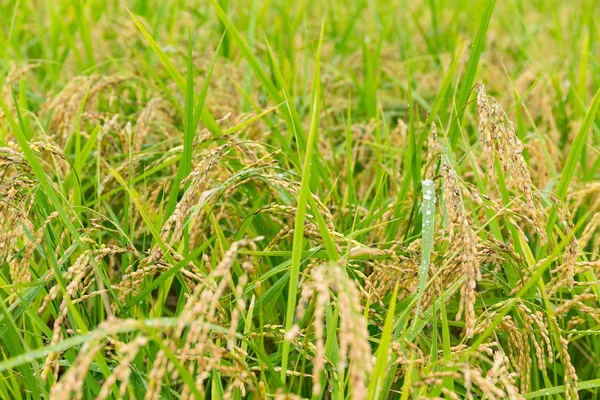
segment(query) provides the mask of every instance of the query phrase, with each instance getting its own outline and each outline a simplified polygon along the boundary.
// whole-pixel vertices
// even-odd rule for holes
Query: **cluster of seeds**
[[[490,182],[495,181],[494,173],[497,159],[502,169],[501,173],[505,174],[506,178],[524,198],[527,206],[527,211],[534,223],[533,227],[540,237],[543,243],[547,240],[542,208],[539,196],[534,190],[531,180],[531,176],[523,155],[523,146],[516,134],[513,123],[509,120],[504,111],[495,99],[487,95],[483,84],[479,82],[476,87],[477,103],[479,110],[479,133],[487,163],[488,178]]]

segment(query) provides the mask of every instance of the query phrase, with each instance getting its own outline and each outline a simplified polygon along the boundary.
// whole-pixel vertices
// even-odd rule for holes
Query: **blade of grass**
[[[137,27],[140,31],[150,46],[182,93],[187,94],[186,81],[178,70],[177,70],[168,57],[148,32],[144,26],[134,14],[126,7],[127,11]],[[203,108],[201,114],[201,120],[210,131],[220,135],[222,134],[221,129],[210,112],[205,108]]]
[[[474,82],[476,72],[481,54],[485,46],[486,36],[489,23],[495,7],[495,0],[487,0],[486,5],[481,18],[478,31],[470,54],[466,69],[461,82],[456,100],[456,106],[457,114],[453,119],[450,130],[448,135],[450,139],[452,149],[454,149],[458,140],[460,131],[458,128],[462,121],[464,113]]]
[[[377,351],[375,366],[371,375],[368,390],[368,399],[372,400],[379,399],[380,397],[382,386],[386,377],[385,375],[388,363],[388,355],[392,338],[397,295],[399,285],[396,284],[390,300],[382,334]]]
[[[571,146],[556,192],[557,197],[562,201],[564,201],[577,164],[587,140],[590,131],[600,104],[600,88],[593,98],[592,103],[586,114],[583,122]],[[556,205],[553,205],[549,215],[546,227],[546,231],[549,237],[552,233],[557,220],[557,210]]]
[[[556,387],[547,388],[532,392],[526,393],[522,395],[525,399],[534,399],[565,393],[566,389],[565,385],[555,386]],[[596,388],[600,387],[600,379],[592,379],[594,380],[580,381],[577,384],[578,391],[587,390]]]
[[[196,129],[194,125],[195,120],[194,115],[194,83],[192,49],[193,46],[190,28],[188,26],[188,46],[187,69],[186,95],[185,100],[184,136],[183,151],[170,194],[166,210],[164,214],[165,221],[170,217],[174,210],[179,194],[181,181],[190,174],[192,165],[192,153],[193,141]],[[209,80],[208,76],[205,83]]]
[[[292,328],[298,287],[301,259],[303,248],[304,230],[306,211],[306,207],[310,193],[311,166],[314,149],[318,134],[320,105],[319,106],[320,94],[320,67],[319,67],[321,47],[324,25],[322,25],[320,38],[316,53],[315,60],[312,101],[312,113],[311,122],[304,162],[302,172],[300,191],[298,197],[293,236],[292,243],[292,253],[290,279],[288,286],[287,307],[285,322],[285,330],[288,331]],[[281,380],[285,383],[289,353],[290,342],[286,339],[283,344],[282,352],[281,375]],[[316,214],[318,210],[314,210]]]
[[[297,110],[293,102],[288,102],[285,96],[282,96],[272,80],[265,71],[257,57],[253,54],[252,50],[245,41],[240,33],[220,6],[217,0],[210,0],[217,13],[218,17],[227,27],[228,32],[233,40],[235,42],[254,73],[279,108],[282,116],[292,131],[296,132],[298,136],[298,146],[301,148],[306,147],[306,140],[303,126]],[[284,81],[280,79],[280,83]]]

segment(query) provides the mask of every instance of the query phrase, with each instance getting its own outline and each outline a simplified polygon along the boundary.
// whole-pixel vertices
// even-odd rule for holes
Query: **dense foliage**
[[[414,1],[212,0],[208,1],[0,0],[0,399],[49,399],[310,398],[354,399],[417,398],[598,398],[600,361],[600,123],[599,5],[596,0],[558,1]]]

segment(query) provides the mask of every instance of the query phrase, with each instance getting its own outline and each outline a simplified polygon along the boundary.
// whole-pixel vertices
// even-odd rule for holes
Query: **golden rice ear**
[[[321,385],[321,375],[327,363],[325,345],[325,317],[326,307],[330,302],[331,298],[330,291],[335,293],[336,306],[340,319],[340,324],[338,337],[340,358],[339,365],[332,366],[341,374],[347,369],[351,381],[353,396],[360,399],[367,398],[367,381],[372,368],[371,348],[368,339],[367,326],[361,311],[360,294],[354,282],[350,280],[340,265],[336,263],[319,263],[310,269],[310,273],[303,282],[300,298],[295,314],[296,322],[301,321],[312,298],[314,302],[314,314],[311,325],[314,329],[315,338],[312,376],[313,384],[312,390],[314,395],[320,395],[323,389]],[[286,338],[293,341],[300,332],[297,322],[290,331],[286,332]]]
[[[81,107],[85,111],[87,105],[94,104],[98,95],[105,93],[109,93],[120,85],[127,81],[127,77],[120,75],[90,75],[88,76],[78,76],[72,79],[52,100],[45,103],[41,113],[42,118],[50,117],[49,132],[59,146],[63,147],[66,143],[80,115],[79,111]]]
[[[75,392],[75,399],[82,399],[82,388],[84,384],[86,376],[97,354],[103,349],[104,345],[102,341],[93,340],[83,344],[77,357],[76,364],[67,370],[65,374],[52,388],[50,392],[50,399],[57,399],[68,398]]]
[[[544,244],[547,240],[544,216],[544,208],[538,196],[534,192],[530,172],[523,156],[523,145],[517,136],[513,124],[497,101],[493,97],[488,96],[482,83],[478,82],[475,89],[477,96],[477,102],[479,113],[479,125],[478,130],[481,142],[483,146],[487,165],[488,179],[491,182],[495,181],[494,169],[497,158],[506,180],[514,190],[524,197],[527,207],[526,211],[533,221],[533,227]]]
[[[575,394],[574,398],[579,399],[577,386],[578,380],[578,376],[576,371],[572,363],[568,350],[569,345],[569,341],[563,335],[561,330],[555,317],[552,317],[551,320],[554,326],[558,331],[559,340],[560,342],[560,357],[562,358],[564,366],[566,371],[564,379],[565,379],[565,387],[566,389],[565,394],[567,399],[571,400],[573,392]]]
[[[464,276],[464,282],[461,288],[461,299],[456,317],[459,321],[464,312],[465,320],[465,336],[470,339],[474,333],[476,319],[474,306],[476,299],[476,284],[481,278],[481,274],[477,247],[479,240],[474,228],[471,218],[467,211],[462,196],[464,190],[458,179],[456,173],[448,161],[443,161],[441,169],[441,174],[443,181],[442,197],[447,217],[447,225],[446,229],[450,246],[449,250],[450,254],[455,254],[451,263],[451,267],[446,269],[446,273],[442,275],[446,286]]]
[[[121,356],[118,365],[114,367],[111,374],[102,385],[99,393],[97,399],[102,400],[108,399],[111,394],[111,389],[112,385],[119,383],[119,394],[121,398],[125,398],[129,384],[132,372],[130,363],[131,364],[141,348],[148,344],[148,338],[142,335],[138,335],[132,341],[125,343],[121,343],[121,346],[117,350]]]

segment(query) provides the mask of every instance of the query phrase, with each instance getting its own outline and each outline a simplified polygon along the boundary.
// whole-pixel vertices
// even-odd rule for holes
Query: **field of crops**
[[[600,399],[600,5],[597,0],[417,0],[0,0],[0,399],[437,399]]]

